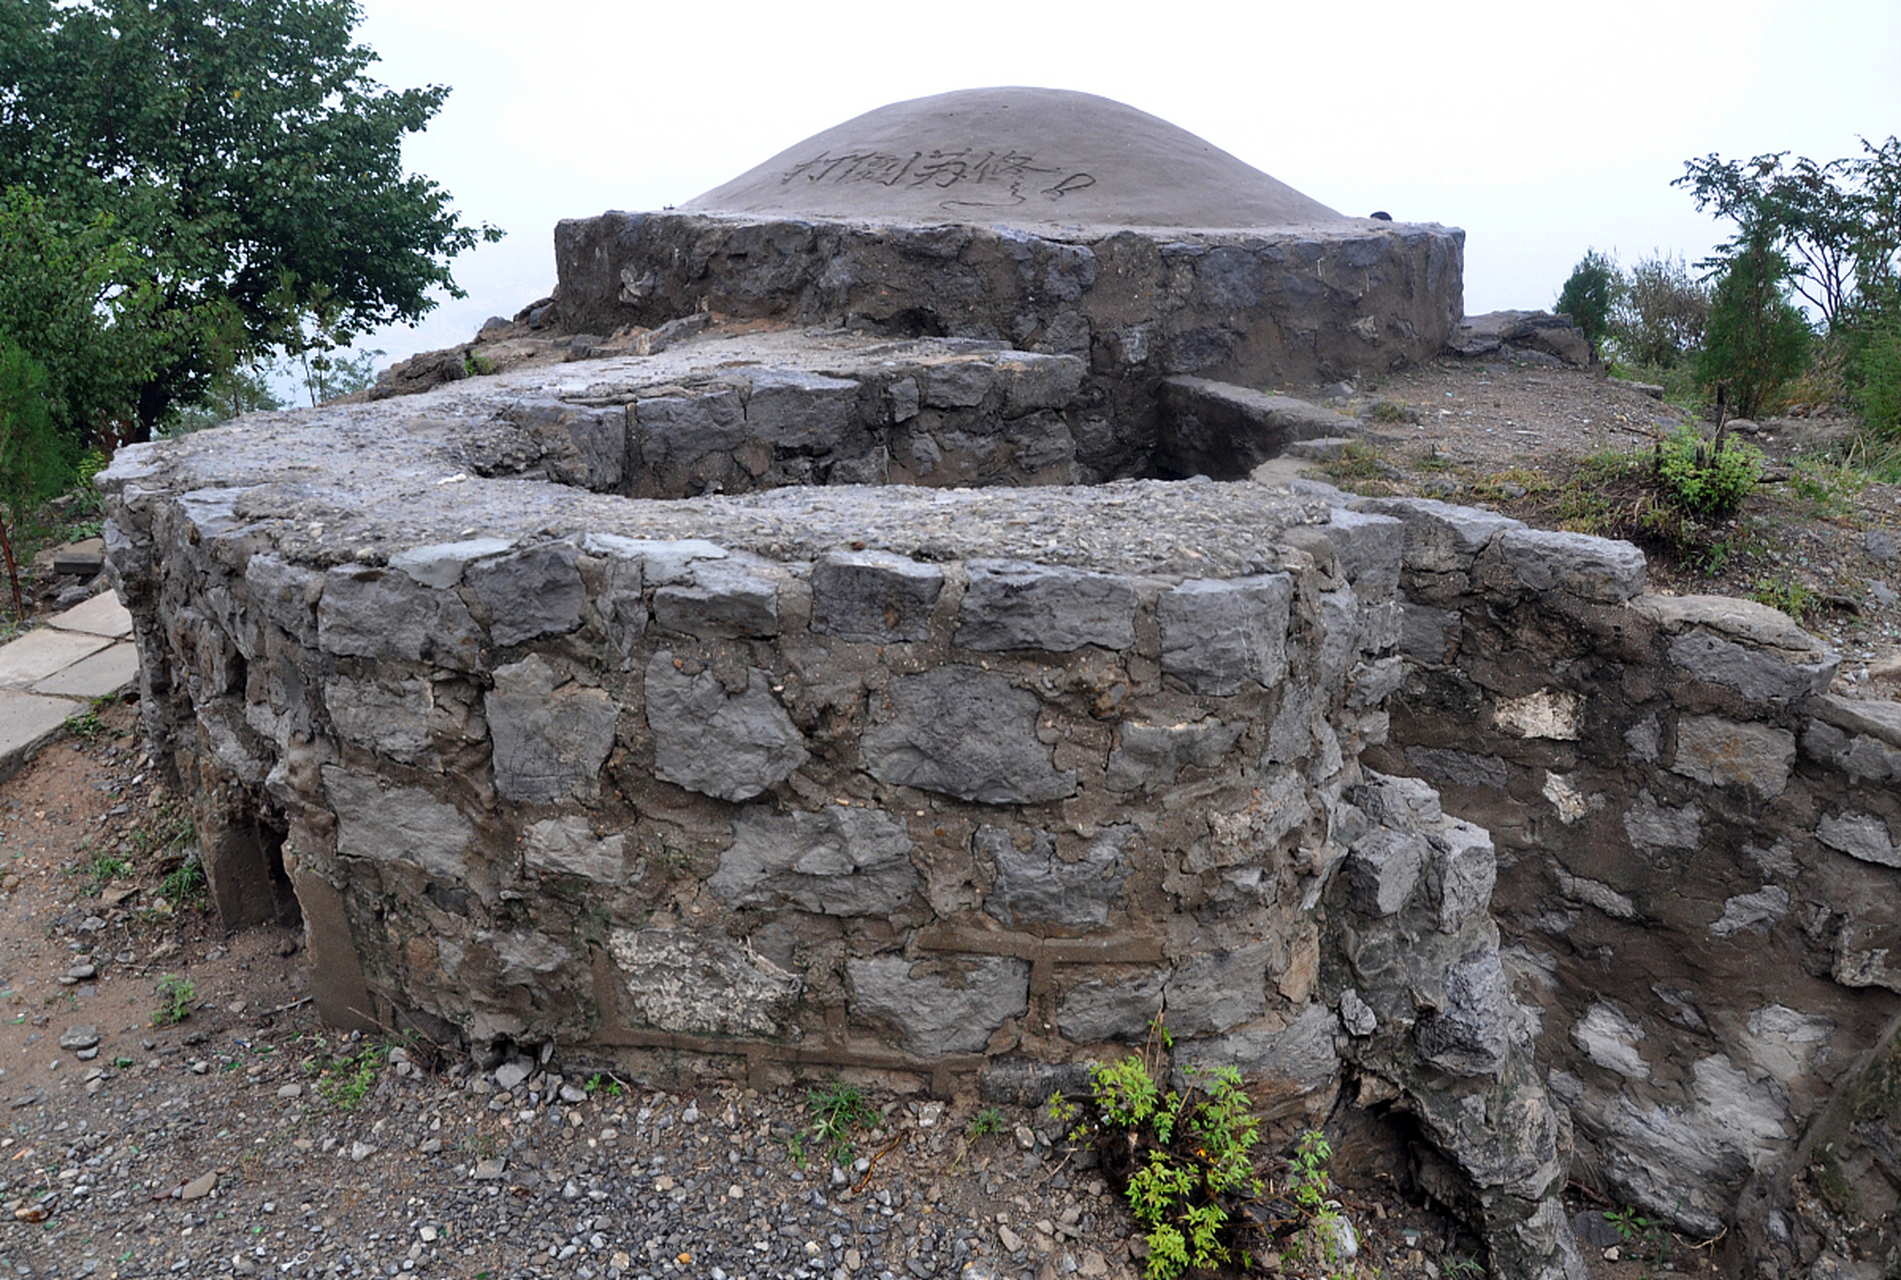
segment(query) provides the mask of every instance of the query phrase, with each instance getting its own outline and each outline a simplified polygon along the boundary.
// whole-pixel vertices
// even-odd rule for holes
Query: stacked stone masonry
[[[1597,1171],[1607,1194],[1707,1238],[1722,1235],[1734,1275],[1806,1276],[1827,1241],[1794,1205],[1806,1169],[1838,1198],[1834,1208],[1871,1221],[1895,1211],[1901,1178],[1892,1159],[1901,1120],[1879,1081],[1892,1075],[1894,1026],[1901,1009],[1901,897],[1901,708],[1829,692],[1838,657],[1779,612],[1746,600],[1641,594],[1643,561],[1629,546],[1528,529],[1489,513],[1417,500],[1355,499],[1350,509],[1402,519],[1408,532],[1400,591],[1406,676],[1391,700],[1392,738],[1367,753],[1370,764],[1431,782],[1448,810],[1485,827],[1497,844],[1499,873],[1493,903],[1512,991],[1534,1011],[1549,1087],[1571,1110],[1583,1165]]]
[[[195,801],[213,893],[228,924],[301,911],[324,1015],[343,1024],[417,1025],[433,1036],[555,1045],[576,1061],[770,1082],[798,1070],[900,1072],[945,1090],[961,1075],[1035,1094],[1168,1019],[1181,1063],[1235,1063],[1283,1134],[1326,1117],[1349,1079],[1359,1106],[1410,1112],[1443,1157],[1438,1191],[1469,1214],[1512,1275],[1579,1275],[1559,1204],[1569,1138],[1533,1067],[1534,1019],[1512,999],[1489,905],[1497,864],[1488,833],[1444,814],[1431,788],[1364,769],[1361,755],[1384,740],[1410,625],[1398,593],[1409,521],[1245,483],[1123,481],[1090,488],[938,489],[836,485],[656,502],[622,495],[653,359],[508,376],[407,399],[250,419],[217,432],[122,452],[106,476],[113,570],[136,619],[151,740]],[[1557,577],[1583,581],[1619,561],[1615,545],[1561,546]],[[801,392],[822,407],[833,389],[808,381]]]

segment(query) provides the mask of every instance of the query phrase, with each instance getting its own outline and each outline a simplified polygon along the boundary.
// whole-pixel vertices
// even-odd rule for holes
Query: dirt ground
[[[1659,436],[1691,420],[1684,412],[1595,371],[1502,361],[1447,358],[1364,384],[1340,409],[1363,419],[1368,447],[1328,467],[1341,487],[1368,494],[1413,494],[1495,509],[1532,525],[1628,538],[1647,551],[1651,590],[1756,597],[1787,612],[1842,653],[1842,682],[1893,697],[1901,679],[1901,486],[1876,482],[1840,462],[1854,449],[1855,422],[1835,415],[1769,418],[1735,432],[1767,455],[1763,479],[1735,516],[1706,524],[1679,524],[1660,511],[1641,465]],[[1634,455],[1634,464],[1606,465],[1611,455]],[[1708,438],[1715,423],[1692,423]]]

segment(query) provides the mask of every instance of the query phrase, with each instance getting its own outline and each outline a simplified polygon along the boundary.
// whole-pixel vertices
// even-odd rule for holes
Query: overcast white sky
[[[444,83],[455,90],[425,135],[410,140],[408,165],[449,189],[466,220],[503,226],[508,238],[458,258],[454,272],[470,298],[446,301],[417,328],[386,331],[365,342],[396,357],[465,341],[488,315],[508,315],[553,287],[552,230],[557,219],[682,203],[810,135],[884,103],[973,86],[1034,85],[1100,93],[1169,120],[1344,213],[1443,223],[1466,230],[1466,312],[1547,307],[1587,246],[1615,253],[1624,264],[1662,249],[1700,258],[1724,232],[1670,184],[1689,157],[1787,150],[1824,160],[1901,130],[1901,2],[1891,0],[1607,0],[1553,4],[1231,1],[1139,4],[974,0],[953,3],[640,0],[366,0],[359,36],[382,56],[375,76],[392,88]]]

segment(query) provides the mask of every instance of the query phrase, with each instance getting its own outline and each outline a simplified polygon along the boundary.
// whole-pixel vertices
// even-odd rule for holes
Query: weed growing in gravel
[[[189,857],[162,878],[160,885],[160,891],[163,897],[177,906],[201,905],[205,897],[206,881],[202,866],[196,857]]]
[[[1806,506],[1808,514],[1821,518],[1839,519],[1852,516],[1856,509],[1855,498],[1870,484],[1870,476],[1865,472],[1833,461],[1816,458],[1800,458],[1792,462],[1788,487]]]
[[[82,851],[80,862],[67,866],[66,874],[85,879],[84,891],[91,896],[98,896],[111,880],[133,873],[133,865],[119,857],[101,850],[87,849]]]
[[[1004,1117],[997,1107],[988,1107],[976,1113],[966,1125],[966,1137],[972,1141],[1001,1133],[1004,1128]]]
[[[1657,480],[1670,502],[1689,515],[1713,519],[1725,517],[1738,509],[1760,480],[1765,460],[1762,451],[1751,443],[1734,439],[1707,442],[1692,425],[1677,426],[1655,449]]]
[[[828,1159],[839,1165],[848,1164],[852,1158],[852,1134],[858,1129],[872,1126],[879,1118],[878,1112],[871,1107],[857,1087],[834,1081],[824,1087],[808,1089],[808,1102],[813,1120],[809,1135],[825,1148]]]
[[[1814,593],[1804,585],[1788,577],[1773,577],[1759,580],[1750,596],[1752,600],[1779,610],[1799,623],[1816,608],[1817,602]]]
[[[380,1044],[367,1044],[354,1052],[337,1055],[321,1054],[305,1060],[303,1067],[306,1072],[316,1077],[316,1091],[340,1110],[354,1110],[373,1087],[378,1073],[388,1058],[388,1047]]]
[[[605,1073],[595,1073],[583,1086],[585,1092],[590,1095],[601,1092],[610,1097],[617,1098],[623,1095],[623,1087],[617,1079]]]
[[[175,974],[166,974],[159,981],[158,992],[161,1002],[160,1007],[152,1013],[153,1023],[161,1025],[173,1025],[181,1023],[189,1017],[197,995],[194,984],[190,980]]]
[[[1138,1223],[1146,1231],[1148,1280],[1171,1280],[1190,1268],[1207,1269],[1234,1262],[1248,1221],[1240,1206],[1265,1191],[1251,1154],[1260,1136],[1238,1073],[1232,1066],[1212,1071],[1188,1067],[1189,1088],[1183,1093],[1165,1089],[1173,1040],[1158,1021],[1141,1053],[1093,1069],[1089,1110],[1072,1132],[1072,1139],[1093,1139],[1105,1170],[1120,1187]],[[1059,1095],[1051,1100],[1051,1115],[1066,1125],[1082,1110]]]

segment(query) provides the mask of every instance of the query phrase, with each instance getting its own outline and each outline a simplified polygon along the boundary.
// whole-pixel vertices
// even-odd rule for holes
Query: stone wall
[[[571,1063],[771,1082],[802,1071],[897,1073],[944,1091],[964,1080],[1035,1096],[1167,1018],[1182,1062],[1235,1063],[1282,1135],[1327,1116],[1349,1080],[1358,1106],[1408,1115],[1436,1157],[1434,1189],[1472,1219],[1511,1275],[1579,1275],[1556,1197],[1568,1161],[1564,1120],[1532,1073],[1532,1024],[1507,994],[1490,906],[1495,860],[1486,832],[1442,814],[1431,788],[1362,769],[1399,675],[1401,521],[1245,484],[1140,482],[982,491],[833,485],[661,502],[592,491],[574,459],[599,458],[599,376],[554,386],[537,373],[398,400],[255,418],[215,432],[122,451],[105,477],[112,569],[135,617],[153,751],[193,797],[214,895],[227,923],[301,910],[322,1013],[340,1025],[380,1023],[488,1045],[549,1045]],[[484,471],[499,438],[521,442],[522,466]]]
[[[1123,414],[1149,406],[1156,377],[1190,374],[1257,387],[1361,375],[1433,357],[1445,349],[1462,313],[1463,232],[1430,224],[1348,224],[1277,231],[1099,230],[1062,239],[1012,229],[955,225],[911,227],[824,221],[740,219],[703,214],[610,212],[594,218],[562,221],[556,228],[556,323],[570,332],[609,333],[625,325],[657,326],[698,311],[811,325],[842,325],[904,336],[943,335],[1005,341],[1016,348],[1084,359],[1108,396],[1124,399]]]
[[[1792,1211],[1810,1165],[1839,1193],[1835,1212],[1872,1219],[1893,1206],[1901,1180],[1890,1157],[1897,1111],[1881,1080],[1901,993],[1901,894],[1901,706],[1830,693],[1837,657],[1778,612],[1745,600],[1641,594],[1642,556],[1626,545],[1531,530],[1492,514],[1425,501],[1356,499],[1351,509],[1392,515],[1407,524],[1402,635],[1408,675],[1391,700],[1392,740],[1367,755],[1377,767],[1430,780],[1448,811],[1490,830],[1500,857],[1494,907],[1516,996],[1539,1012],[1538,1056],[1576,1123],[1580,1172],[1611,1197],[1708,1237],[1739,1227],[1726,1243],[1737,1275],[1802,1275],[1826,1242],[1813,1213]],[[1841,1092],[1864,1100],[1821,1147],[1810,1133],[1825,1106]]]

